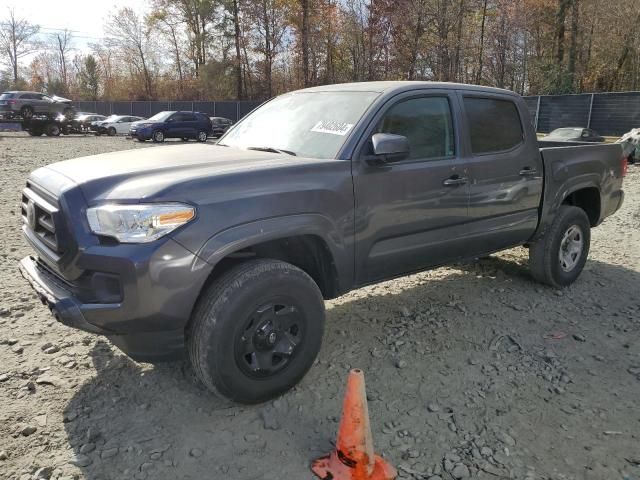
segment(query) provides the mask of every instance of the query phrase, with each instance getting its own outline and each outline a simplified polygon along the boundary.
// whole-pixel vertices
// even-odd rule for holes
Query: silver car
[[[8,91],[0,94],[0,115],[9,118],[20,116],[26,121],[35,115],[43,115],[55,118],[59,115],[63,115],[70,120],[74,117],[74,111],[71,100],[56,96],[50,96],[42,93],[27,91]]]

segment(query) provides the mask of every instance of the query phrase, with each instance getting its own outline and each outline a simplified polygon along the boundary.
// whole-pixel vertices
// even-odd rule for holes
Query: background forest
[[[430,0],[148,0],[147,14],[142,16],[129,7],[112,12],[97,35],[105,38],[79,48],[72,30],[44,31],[10,9],[0,12],[0,90],[12,88],[41,90],[79,100],[261,100],[286,91],[312,85],[356,81],[396,79],[453,81],[503,87],[525,94],[546,94],[640,90],[640,0]]]

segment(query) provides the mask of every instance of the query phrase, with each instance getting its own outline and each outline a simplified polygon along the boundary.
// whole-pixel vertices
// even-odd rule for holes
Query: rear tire
[[[556,287],[563,287],[572,284],[578,277],[582,271],[587,260],[590,244],[590,221],[585,211],[578,207],[563,205],[559,209],[548,231],[535,242],[530,244],[529,253],[529,265],[532,276],[539,282]]]
[[[260,403],[281,395],[299,382],[312,365],[320,349],[324,325],[324,302],[318,286],[305,272],[290,264],[278,260],[260,259],[245,262],[230,269],[206,288],[195,307],[187,337],[187,344],[191,363],[198,378],[211,392],[237,402],[248,404]]]
[[[59,126],[55,124],[51,123],[46,126],[45,133],[48,136],[52,137],[56,137],[60,135],[61,134],[61,130]]]

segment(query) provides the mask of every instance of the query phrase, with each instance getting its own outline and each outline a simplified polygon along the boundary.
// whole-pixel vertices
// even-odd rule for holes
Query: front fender
[[[209,238],[197,253],[197,260],[194,269],[209,268],[214,266],[224,258],[233,253],[260,243],[290,237],[305,235],[313,235],[321,238],[328,247],[334,260],[340,287],[348,289],[353,283],[353,245],[346,243],[335,223],[326,216],[316,213],[307,213],[274,217],[254,221],[229,228],[220,232]]]

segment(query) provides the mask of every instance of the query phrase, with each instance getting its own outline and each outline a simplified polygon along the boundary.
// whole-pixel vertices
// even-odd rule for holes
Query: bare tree
[[[63,32],[54,34],[56,57],[56,62],[61,83],[64,89],[63,93],[67,93],[69,86],[68,64],[69,60],[68,57],[71,50],[72,36],[71,32],[65,29]]]
[[[150,68],[150,56],[149,33],[145,28],[143,23],[136,13],[130,7],[125,7],[120,10],[109,19],[105,29],[107,36],[105,43],[107,47],[118,49],[130,66],[132,72],[142,76],[145,93],[147,98],[153,98],[155,93],[153,80]]]
[[[25,19],[21,18],[17,18],[13,9],[9,9],[9,13],[8,17],[0,22],[0,49],[9,59],[9,64],[12,70],[14,83],[18,81],[19,65],[20,59],[34,52],[39,48],[39,44],[33,41],[33,37],[39,32],[39,26],[32,24]]]
[[[172,50],[175,61],[175,65],[178,76],[178,89],[182,94],[184,79],[181,50],[182,51],[179,39],[180,35],[179,29],[180,23],[170,11],[164,9],[160,9],[155,11],[147,17],[147,21],[151,28],[157,27],[169,42]]]

